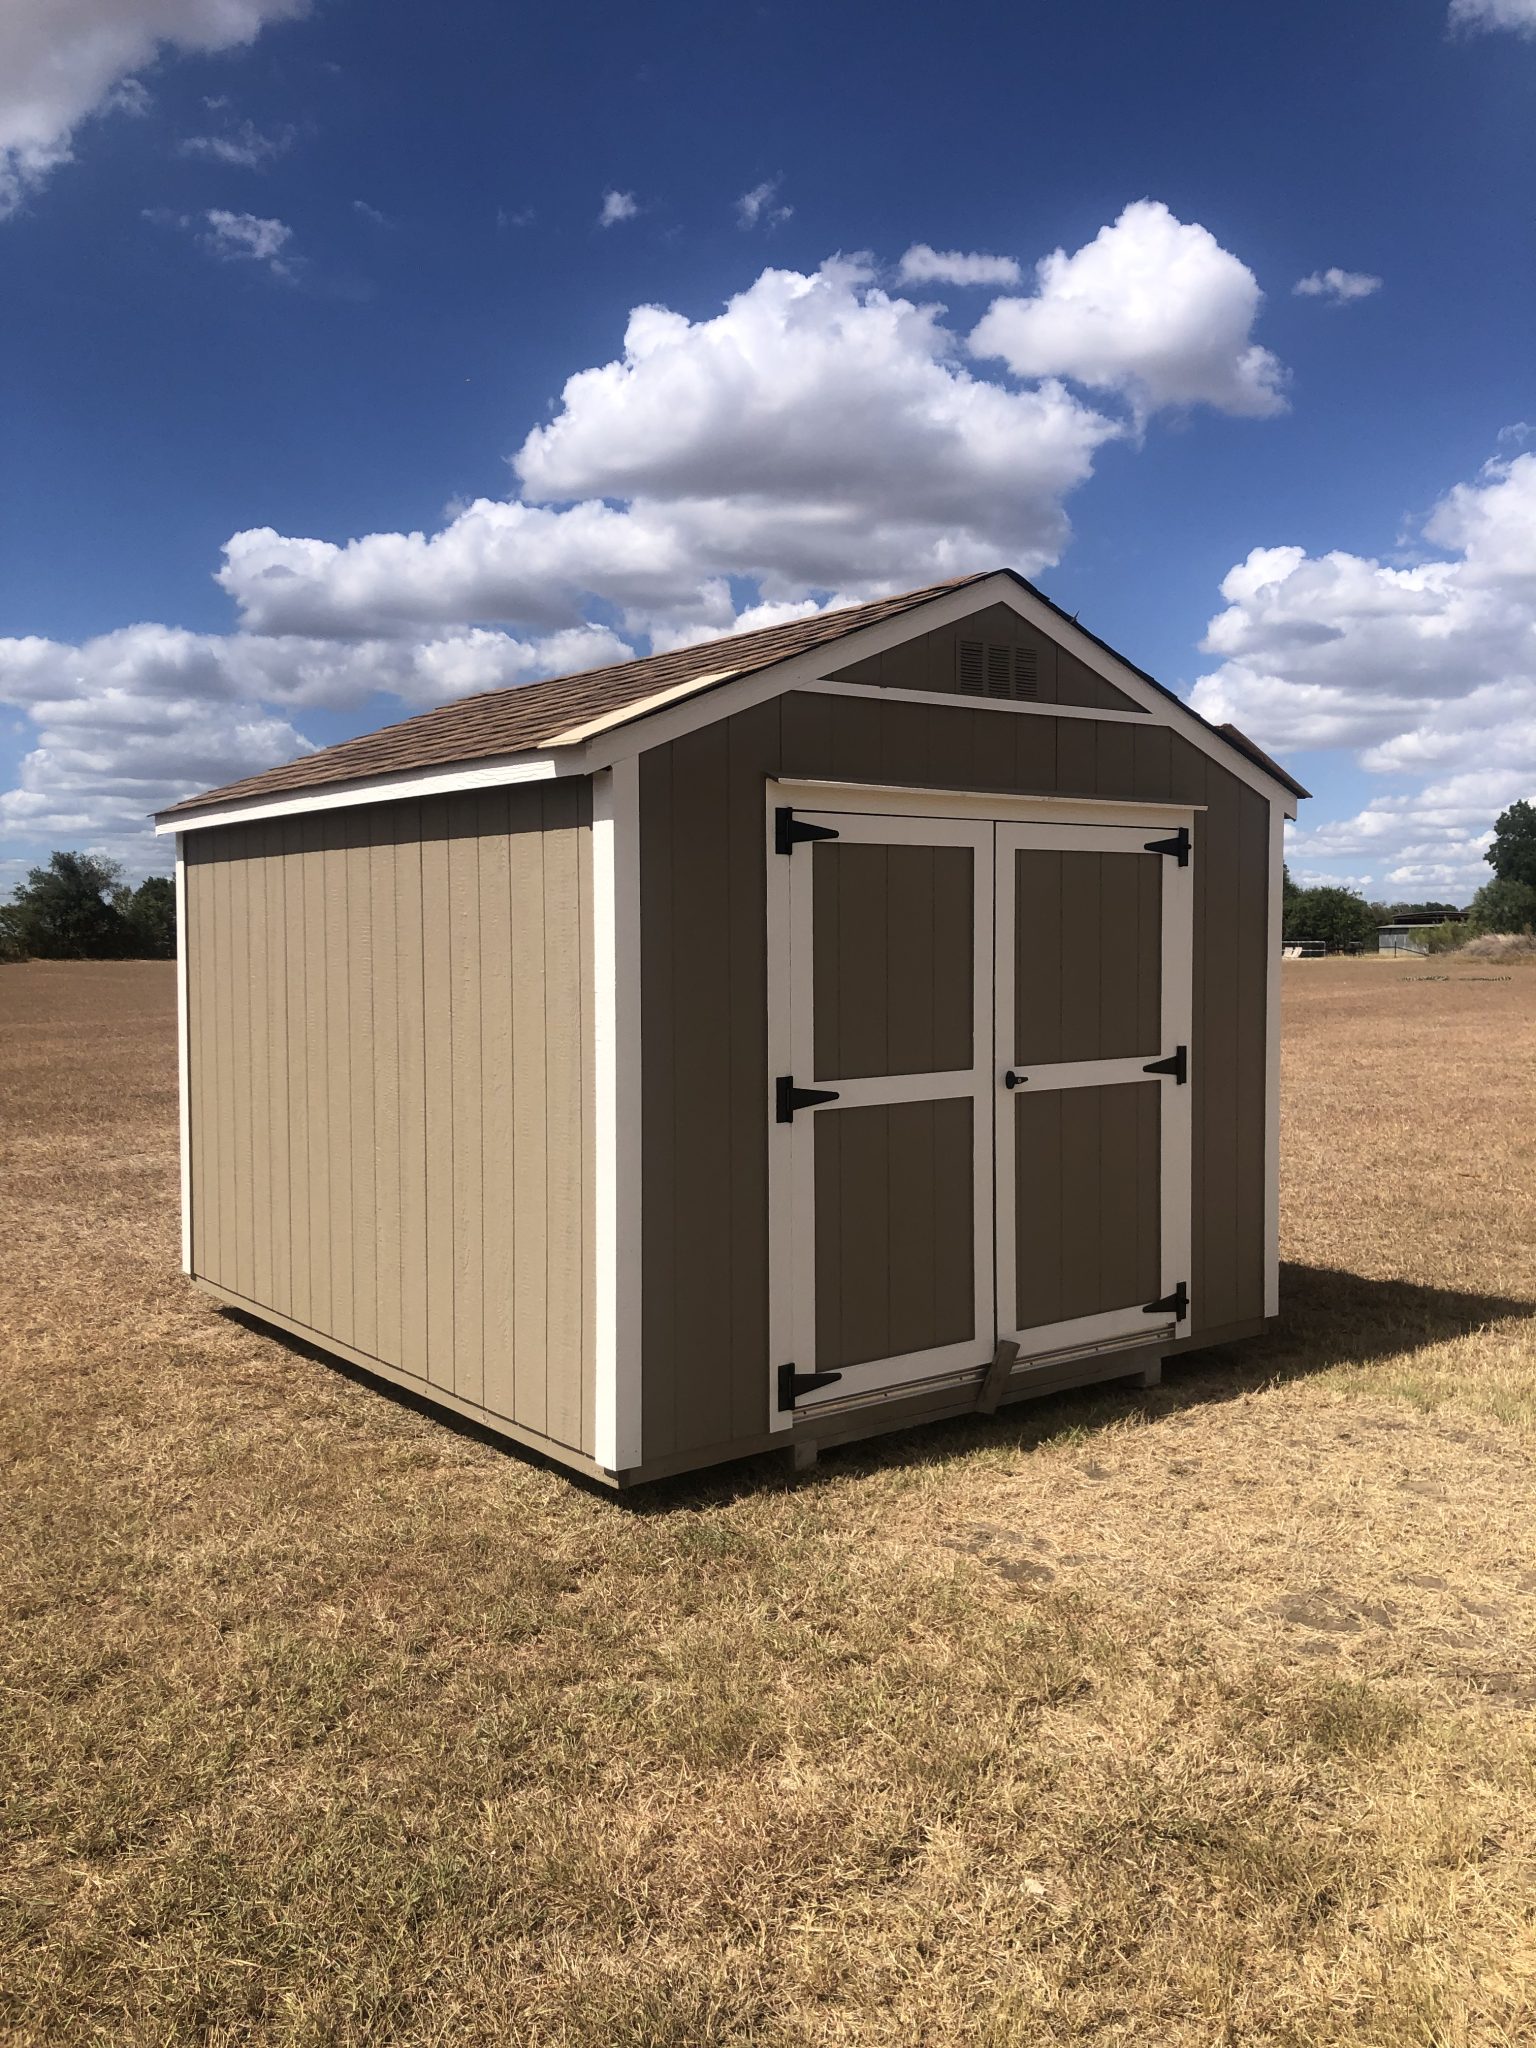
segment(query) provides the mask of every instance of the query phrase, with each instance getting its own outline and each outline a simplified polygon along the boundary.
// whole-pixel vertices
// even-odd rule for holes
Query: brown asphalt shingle
[[[169,819],[217,802],[286,793],[364,778],[509,755],[539,748],[573,728],[698,677],[724,672],[736,676],[756,671],[920,605],[968,583],[984,580],[984,572],[884,599],[582,673],[491,691],[450,703],[222,787],[186,799],[157,815]]]

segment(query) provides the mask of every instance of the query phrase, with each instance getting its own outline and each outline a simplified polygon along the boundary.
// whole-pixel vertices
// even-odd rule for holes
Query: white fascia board
[[[558,756],[542,751],[370,777],[262,797],[235,799],[194,812],[157,818],[155,830],[160,835],[390,801],[401,801],[545,780],[589,772],[584,750],[577,748]]]

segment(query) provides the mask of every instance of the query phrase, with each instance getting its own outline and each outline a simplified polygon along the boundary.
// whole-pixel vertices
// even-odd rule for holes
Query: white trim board
[[[594,777],[591,837],[594,1102],[595,1419],[593,1457],[599,1466],[613,1474],[641,1464],[641,1207],[642,1203],[639,818],[639,763],[632,759]]]
[[[1156,802],[1134,802],[837,781],[809,778],[776,782],[779,798],[798,810],[904,816],[973,817],[980,821],[1093,826],[1145,825],[1151,831],[1194,822],[1207,806]]]
[[[795,694],[856,698],[874,701],[924,704],[948,709],[961,708],[1000,712],[1038,718],[1076,719],[1127,725],[1148,730],[1160,729],[1160,724],[1146,709],[1129,710],[1062,703],[980,697],[955,691],[930,691],[829,679],[795,684]]]
[[[183,838],[179,831],[175,838],[175,901],[177,936],[176,965],[179,1131],[180,1229],[181,1269],[185,1275],[193,1273],[190,1073],[190,1010],[186,867]]]
[[[1279,1189],[1281,1055],[1281,978],[1283,909],[1284,816],[1275,808],[1270,813],[1267,929],[1265,1049],[1266,1065],[1264,1139],[1264,1315],[1271,1317],[1279,1314]]]
[[[493,757],[487,760],[431,767],[395,775],[380,775],[309,789],[230,801],[155,822],[156,835],[162,835],[387,801],[394,802],[552,779],[564,775],[589,771],[585,758],[575,754],[558,758],[542,752]]]

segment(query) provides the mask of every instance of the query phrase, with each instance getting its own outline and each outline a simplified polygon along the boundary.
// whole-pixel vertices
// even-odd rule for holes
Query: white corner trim
[[[641,1073],[639,823],[639,759],[632,758],[594,776],[592,837],[593,903],[595,1242],[595,1462],[615,1474],[641,1463]]]
[[[558,757],[542,752],[494,757],[486,760],[357,779],[344,783],[276,795],[233,800],[197,812],[157,820],[155,830],[160,835],[389,801],[401,801],[551,779],[587,772],[589,764],[580,752]]]
[[[189,972],[186,875],[183,836],[178,832],[175,839],[175,877],[177,1013],[181,1270],[189,1276],[193,1271],[191,1144]]]
[[[1270,812],[1266,979],[1264,1171],[1264,1315],[1273,1317],[1279,1313],[1279,1209],[1281,1086],[1281,955],[1283,919],[1284,816],[1276,806]]]

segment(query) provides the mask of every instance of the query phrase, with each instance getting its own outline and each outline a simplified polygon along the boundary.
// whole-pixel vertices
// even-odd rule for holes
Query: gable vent
[[[963,639],[958,642],[957,691],[971,696],[1015,700],[1035,700],[1038,696],[1038,654],[1033,647],[999,645]]]

